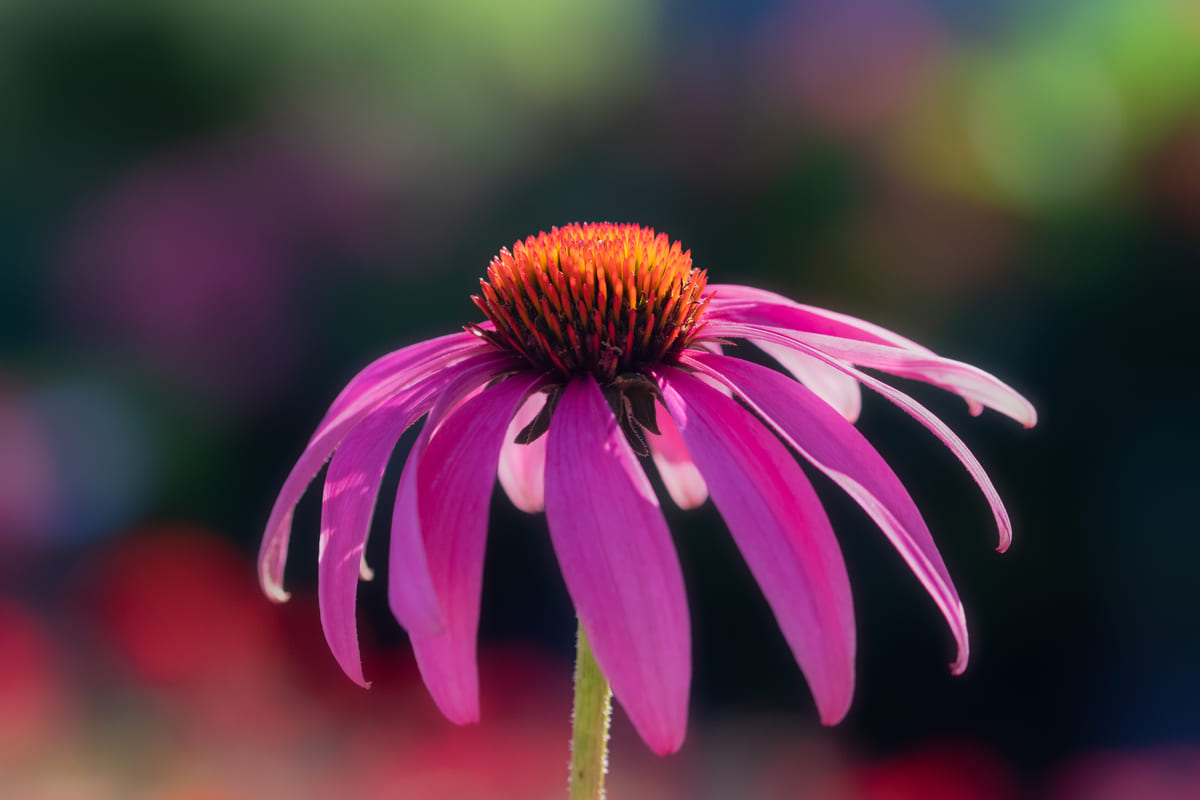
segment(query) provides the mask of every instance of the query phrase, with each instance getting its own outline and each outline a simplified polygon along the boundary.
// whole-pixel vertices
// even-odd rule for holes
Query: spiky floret
[[[481,279],[481,294],[471,298],[494,325],[495,331],[473,326],[468,327],[500,348],[518,354],[540,368],[568,377],[590,373],[606,386],[620,375],[640,372],[655,364],[672,362],[701,329],[700,319],[708,300],[702,296],[707,272],[693,268],[690,253],[664,235],[634,224],[587,223],[564,226],[514,244],[512,250],[502,249],[489,265],[486,279]]]

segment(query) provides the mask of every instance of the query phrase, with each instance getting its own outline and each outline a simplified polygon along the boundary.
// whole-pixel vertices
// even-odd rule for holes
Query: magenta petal
[[[839,547],[821,503],[795,460],[773,434],[739,405],[694,376],[666,367],[659,374],[666,403],[698,467],[706,478],[713,499],[770,606],[791,649],[812,690],[822,722],[833,725],[845,716],[854,692],[855,627],[849,581]]]
[[[725,378],[731,387],[802,455],[850,494],[881,528],[932,597],[949,624],[958,644],[958,654],[952,668],[957,675],[965,669],[969,655],[969,642],[964,610],[939,552],[914,502],[892,470],[861,433],[803,386],[770,369],[738,359],[720,356],[695,355],[685,362]]]
[[[355,621],[356,592],[365,545],[383,473],[400,436],[427,410],[436,393],[440,400],[475,388],[512,364],[508,358],[493,351],[471,357],[423,382],[419,392],[402,393],[372,413],[347,435],[332,458],[326,478],[323,503],[318,578],[321,621],[329,647],[346,674],[361,685],[366,685],[362,675]],[[389,590],[398,584],[406,587],[409,611],[405,626],[434,632],[443,624],[441,613],[428,573],[423,549],[398,554],[393,546]]]
[[[861,391],[858,381],[818,360],[789,348],[766,342],[754,342],[758,347],[768,354],[819,397],[835,409],[849,422],[856,422],[861,412]]]
[[[435,636],[410,631],[410,638],[422,677],[440,711],[457,725],[478,721],[479,710],[476,644],[489,507],[503,436],[514,413],[540,379],[521,375],[487,388],[451,410],[432,435],[419,458],[416,487],[420,526],[430,574],[447,623]]]
[[[802,304],[783,296],[756,288],[737,285],[722,285],[710,284],[708,290],[712,295],[706,318],[755,325],[762,325],[829,335],[889,345],[918,352],[931,353],[928,349],[887,329],[864,320],[818,307]]]
[[[529,444],[518,444],[515,440],[519,432],[529,425],[545,405],[546,397],[545,393],[535,393],[529,397],[515,415],[506,433],[500,456],[498,475],[500,483],[507,495],[516,507],[529,513],[541,512],[544,507],[544,481],[546,450],[546,439],[544,435]]]
[[[431,583],[422,528],[418,515],[418,474],[430,438],[445,419],[469,396],[499,375],[515,367],[510,357],[493,351],[469,359],[444,372],[435,402],[424,427],[408,456],[398,486],[393,513],[389,546],[388,595],[389,605],[398,622],[412,635],[431,636],[441,631],[445,623],[437,594]]]
[[[566,387],[551,422],[547,454],[546,509],[552,542],[571,598],[600,667],[642,738],[658,755],[674,752],[681,746],[686,730],[691,667],[689,619],[679,561],[653,490],[594,378],[574,378]]]
[[[668,493],[677,506],[685,510],[699,507],[708,499],[708,490],[703,478],[693,462],[675,424],[666,410],[657,406],[657,422],[662,435],[645,432],[653,460]]]
[[[418,383],[474,353],[492,351],[491,346],[468,334],[454,334],[407,347],[383,357],[361,371],[337,397],[285,481],[269,516],[259,555],[259,579],[264,592],[273,600],[280,602],[289,598],[282,584],[294,507],[310,483],[345,436],[370,413],[389,400],[404,402],[403,393],[419,391]]]
[[[748,338],[755,342],[770,341],[769,337],[755,336],[756,331],[772,331],[789,337],[840,361],[879,369],[896,375],[930,383],[962,396],[967,401],[972,414],[978,414],[983,407],[989,407],[1029,427],[1035,426],[1037,419],[1036,411],[1028,400],[994,376],[974,366],[939,356],[925,349],[864,341],[855,338],[790,328],[777,322],[771,322],[772,314],[740,312],[708,320],[705,329],[706,335]]]
[[[322,511],[321,543],[319,558],[319,597],[322,627],[331,650],[339,664],[349,677],[361,685],[367,686],[362,674],[356,630],[355,604],[360,567],[381,479],[388,460],[402,430],[412,424],[424,409],[395,408],[396,414],[377,412],[354,429],[334,455],[326,477]],[[441,615],[435,602],[427,611],[435,620]],[[426,577],[428,596],[432,597],[432,588]]]
[[[895,375],[929,383],[960,395],[970,402],[991,408],[1021,423],[1027,428],[1035,425],[1037,420],[1036,410],[1028,400],[994,376],[972,365],[930,354],[913,353],[889,346],[872,344],[816,334],[794,333],[796,338],[832,357],[854,364],[879,369]]]
[[[405,461],[395,497],[388,554],[388,581],[387,590],[389,607],[397,621],[411,636],[418,635],[432,636],[445,630],[445,619],[440,598],[430,575],[425,543],[418,515],[418,472],[427,442],[426,430],[431,427],[428,421]]]
[[[495,352],[492,348],[472,334],[461,332],[421,342],[387,354],[370,363],[356,374],[337,396],[312,437],[313,441],[324,436],[330,431],[361,412],[376,407],[408,382],[407,372],[413,368],[434,359],[443,364],[452,363],[458,353],[463,358],[472,353]]]
[[[998,494],[982,466],[960,438],[939,418],[923,406],[904,393],[873,377],[824,353],[792,336],[773,330],[740,326],[735,330],[728,330],[726,335],[766,340],[794,348],[852,376],[863,384],[883,395],[935,434],[956,456],[972,476],[984,494],[991,508],[999,530],[999,541],[998,550],[1002,552],[1011,545],[1012,533],[1011,523],[1006,510]]]

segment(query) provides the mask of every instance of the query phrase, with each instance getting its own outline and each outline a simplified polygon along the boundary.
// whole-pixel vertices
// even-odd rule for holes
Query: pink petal
[[[599,665],[639,733],[655,753],[664,754],[678,750],[685,736],[690,675],[690,627],[681,572],[674,547],[653,490],[594,378],[574,378],[565,389],[551,422],[547,454],[546,509],[553,546],[576,611]]]
[[[467,332],[460,332],[421,342],[387,354],[370,363],[353,377],[335,399],[314,433],[311,442],[320,439],[349,420],[376,407],[409,381],[408,373],[418,366],[435,362],[447,366],[470,355],[496,351],[494,347]]]
[[[879,369],[895,375],[929,383],[963,396],[970,402],[991,408],[1021,423],[1027,428],[1035,426],[1037,419],[1036,411],[1028,400],[994,376],[969,364],[929,354],[912,353],[892,347],[815,334],[795,332],[792,336],[832,357],[854,364]]]
[[[378,411],[354,429],[335,453],[327,473],[323,498],[321,539],[319,558],[319,599],[322,625],[326,639],[336,660],[350,678],[361,685],[367,686],[362,674],[355,620],[356,593],[366,540],[381,479],[388,459],[397,442],[399,431],[392,435],[394,429],[408,426],[426,410],[430,401],[430,393],[422,397],[423,404],[393,409],[401,414],[408,412],[407,418],[397,419],[398,415]],[[440,613],[435,604],[430,611],[435,615]]]
[[[889,345],[918,352],[931,353],[928,349],[885,328],[852,316],[813,306],[798,303],[784,296],[756,288],[737,285],[710,284],[708,289],[712,296],[705,319],[720,320],[823,334]]]
[[[664,368],[659,375],[666,403],[695,462],[707,480],[711,495],[769,604],[811,688],[823,723],[832,725],[844,717],[852,698],[854,685],[855,631],[849,582],[837,541],[816,493],[787,449],[741,406],[697,378],[676,369]]]
[[[429,439],[417,465],[416,493],[420,524],[430,574],[446,621],[443,631],[431,636],[410,632],[410,638],[422,677],[440,711],[457,725],[478,721],[479,711],[476,645],[489,507],[503,436],[513,415],[542,377],[520,375],[484,389],[452,410]]]
[[[323,630],[333,655],[349,677],[364,686],[355,622],[356,593],[368,533],[383,473],[401,434],[428,410],[434,396],[444,398],[462,390],[462,386],[473,388],[513,365],[510,358],[493,350],[469,358],[421,383],[422,391],[402,393],[373,412],[347,435],[333,456],[325,481],[318,566],[318,593]],[[434,629],[442,625],[441,614],[428,574],[423,551],[403,554],[404,584],[411,587],[413,612],[409,624]],[[393,585],[397,583],[394,563],[390,573]]]
[[[791,347],[820,360],[854,378],[886,397],[935,434],[956,456],[972,476],[984,494],[991,508],[999,530],[999,552],[1005,551],[1011,543],[1012,533],[1011,524],[1006,510],[990,479],[978,461],[957,435],[930,411],[902,392],[849,365],[845,364],[796,338],[777,331],[747,326],[737,326],[736,330],[728,329],[726,335],[767,341]]]
[[[662,434],[657,436],[646,430],[646,436],[652,457],[670,497],[682,509],[693,509],[703,504],[708,499],[708,490],[702,475],[693,463],[681,436],[671,417],[662,406],[657,406],[657,422]]]
[[[978,414],[985,405],[1030,427],[1036,424],[1036,410],[1024,397],[992,375],[971,365],[938,356],[929,350],[876,326],[870,331],[862,327],[870,324],[860,321],[854,326],[815,325],[812,321],[814,308],[751,302],[718,304],[715,297],[710,306],[717,304],[718,309],[706,318],[705,335],[717,336],[741,325],[772,328],[797,338],[840,360],[880,369],[900,376],[928,382],[960,395],[967,401],[972,414]],[[740,287],[737,296],[760,291]]]
[[[815,359],[786,347],[765,342],[755,342],[757,346],[773,358],[823,400],[838,411],[845,419],[852,423],[857,420],[861,412],[861,391],[857,380]]]
[[[403,403],[402,393],[420,391],[418,383],[475,353],[494,352],[493,347],[464,332],[405,347],[378,360],[359,373],[337,397],[285,481],[270,514],[259,553],[259,579],[264,592],[274,601],[281,602],[289,598],[282,584],[294,507],[312,480],[348,432],[370,413],[392,397]]]
[[[951,669],[958,675],[965,669],[970,652],[965,614],[956,591],[935,544],[914,502],[894,473],[860,432],[810,391],[774,370],[734,358],[699,355],[686,359],[684,363],[724,378],[737,393],[803,456],[850,494],[881,528],[932,597],[949,624],[958,644],[958,656]]]
[[[546,449],[546,438],[545,434],[530,444],[517,444],[515,438],[535,418],[546,402],[546,394],[536,393],[530,396],[514,417],[505,435],[505,439],[501,449],[498,473],[499,480],[505,492],[516,507],[529,513],[536,513],[544,510],[544,480]]]
[[[493,351],[463,362],[447,372],[425,426],[410,451],[399,482],[393,513],[389,545],[388,600],[393,614],[410,635],[434,636],[444,628],[445,621],[437,594],[431,582],[425,547],[425,538],[418,515],[419,473],[429,441],[444,420],[471,395],[497,376],[521,366],[509,357]]]
[[[803,305],[776,294],[744,286],[722,285],[711,288],[715,293],[709,307],[711,320],[774,327],[790,333],[813,333],[891,346],[917,353],[935,356],[930,350],[889,330],[857,318],[812,306]],[[974,398],[964,395],[971,413],[977,416],[982,410],[982,405]]]

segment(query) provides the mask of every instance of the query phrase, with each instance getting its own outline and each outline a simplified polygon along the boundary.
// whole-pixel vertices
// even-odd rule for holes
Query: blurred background
[[[667,508],[687,579],[696,644],[691,727],[679,755],[655,759],[617,711],[609,793],[615,798],[1200,798],[1200,657],[1195,399],[1200,241],[1200,6],[1191,0],[732,0],[433,2],[3,0],[0,4],[0,796],[18,798],[559,798],[564,791],[574,623],[541,516],[524,516],[496,493],[482,619],[483,723],[460,730],[441,718],[420,684],[404,634],[388,615],[382,578],[359,592],[369,692],[350,684],[324,647],[314,597],[319,488],[299,507],[289,576],[293,602],[274,607],[258,591],[252,561],[273,496],[334,394],[372,357],[477,318],[469,299],[492,254],[519,238],[567,221],[635,221],[679,238],[714,281],[752,284],[869,319],[1004,378],[1038,405],[1042,422],[1032,431],[923,387],[908,387],[957,429],[988,469],[1014,517],[1016,544],[1001,556],[985,501],[953,457],[926,431],[878,397],[867,397],[860,426],[894,466],[923,511],[966,603],[974,644],[968,673],[951,678],[952,639],[933,605],[869,519],[827,481],[816,479],[847,554],[859,623],[858,695],[843,725],[820,728],[805,683],[712,505],[686,514]],[[383,534],[373,537],[369,560],[384,565]]]

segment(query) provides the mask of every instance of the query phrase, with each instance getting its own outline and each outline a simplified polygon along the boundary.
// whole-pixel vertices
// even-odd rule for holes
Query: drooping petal
[[[536,393],[530,396],[514,417],[505,435],[505,439],[501,449],[498,473],[500,483],[509,498],[516,507],[529,513],[536,513],[544,510],[544,481],[546,450],[546,439],[544,435],[529,444],[518,444],[515,440],[518,434],[531,423],[544,406],[547,396],[543,393]]]
[[[455,334],[406,347],[378,360],[359,373],[337,397],[284,482],[270,514],[259,553],[259,578],[264,593],[277,603],[287,600],[289,595],[283,588],[283,577],[294,507],[312,480],[349,431],[383,403],[404,393],[420,391],[419,382],[473,354],[492,350],[491,346],[468,334]]]
[[[744,408],[698,379],[677,369],[664,368],[658,373],[666,403],[692,456],[708,484],[713,499],[770,606],[791,649],[812,690],[822,723],[833,724],[843,719],[852,698],[854,685],[855,631],[849,581],[837,541],[816,493],[787,449]]]
[[[661,406],[657,406],[657,422],[662,435],[644,431],[656,467],[668,493],[677,506],[685,510],[697,508],[708,499],[708,490],[702,475],[693,463],[681,436],[670,415]]]
[[[921,345],[876,324],[848,315],[809,305],[802,304],[784,296],[760,289],[740,285],[710,284],[708,289],[712,296],[705,319],[721,320],[823,334],[879,343],[925,353],[932,352]]]
[[[388,604],[399,623],[413,636],[432,636],[444,629],[445,619],[439,597],[432,583],[426,554],[425,537],[418,506],[420,466],[431,438],[446,418],[470,396],[499,375],[519,367],[512,359],[494,351],[475,357],[457,366],[440,388],[425,425],[409,453],[399,483],[392,516],[388,560]]]
[[[889,466],[859,431],[806,388],[774,370],[735,358],[695,354],[683,362],[721,377],[797,451],[842,487],[877,523],[924,586],[946,618],[958,644],[958,655],[951,668],[957,675],[965,669],[969,655],[968,633],[963,607],[938,550],[913,500]]]
[[[989,407],[1019,422],[1029,429],[1037,423],[1036,410],[1028,400],[994,376],[972,365],[930,354],[913,353],[892,347],[809,333],[793,333],[795,337],[828,355],[853,364],[875,368],[896,375],[929,383],[960,395],[978,406]]]
[[[812,333],[886,345],[932,356],[932,351],[883,327],[848,315],[798,303],[788,298],[762,290],[743,286],[723,285],[712,288],[716,293],[709,307],[711,320],[772,327],[791,333]],[[971,414],[978,415],[984,406],[971,396],[963,395]]]
[[[1010,519],[998,494],[982,466],[960,438],[939,418],[908,395],[861,371],[832,357],[794,337],[775,330],[740,325],[736,330],[727,330],[726,335],[763,340],[791,347],[820,360],[854,378],[863,384],[883,395],[935,434],[955,455],[972,476],[984,494],[992,511],[999,530],[999,552],[1005,551],[1011,543],[1012,531]]]
[[[451,410],[429,439],[417,466],[417,502],[420,524],[429,570],[447,624],[436,635],[409,634],[421,675],[439,709],[454,723],[463,724],[478,721],[479,711],[476,645],[489,506],[502,440],[513,414],[541,378],[522,374],[485,389]]]
[[[470,357],[424,381],[419,392],[402,393],[378,408],[347,435],[331,460],[324,487],[318,569],[318,594],[322,626],[332,653],[348,676],[364,687],[356,630],[356,594],[366,541],[383,473],[391,454],[403,432],[428,410],[435,397],[443,398],[479,385],[512,365],[510,358],[493,350]],[[434,631],[443,624],[422,551],[401,553],[389,571],[392,585],[403,584],[409,599],[408,625]]]
[[[397,408],[398,413],[410,412],[403,422],[382,410],[369,417],[354,429],[334,454],[327,473],[323,497],[318,590],[322,626],[332,653],[345,673],[358,684],[368,686],[362,674],[356,629],[356,593],[366,540],[381,479],[388,459],[397,442],[399,432],[392,436],[392,430],[410,425],[426,410],[431,400],[431,392],[420,398],[424,403],[410,403],[411,409]],[[435,602],[428,612],[436,619],[440,614]]]
[[[757,346],[773,358],[823,400],[838,411],[850,423],[857,421],[861,411],[861,390],[857,380],[813,358],[786,347],[766,342],[755,342]]]
[[[896,341],[885,341],[882,335],[867,337],[860,331],[847,332],[835,327],[821,328],[804,324],[808,317],[794,308],[776,305],[749,305],[726,307],[706,320],[706,335],[741,336],[731,332],[741,326],[772,329],[798,339],[839,360],[880,369],[896,375],[930,383],[959,395],[965,399],[972,414],[978,415],[984,407],[990,407],[1030,428],[1037,423],[1036,411],[1028,400],[994,376],[974,366],[939,356],[929,350],[880,328],[876,332],[894,337]]]
[[[315,431],[310,441],[321,439],[350,420],[378,406],[399,388],[409,383],[408,373],[416,367],[434,360],[441,366],[447,366],[473,354],[494,352],[494,348],[468,332],[460,332],[417,343],[387,354],[370,363],[356,374],[338,394]]]
[[[565,389],[551,423],[547,448],[546,509],[553,546],[572,601],[599,665],[640,735],[657,754],[677,751],[685,735],[691,670],[689,617],[678,558],[653,490],[594,378],[574,378]]]

